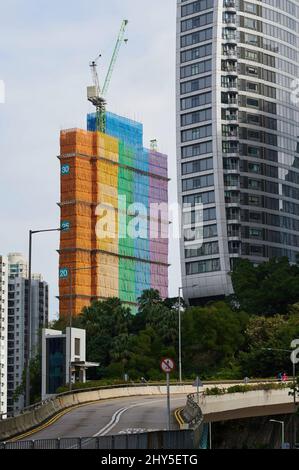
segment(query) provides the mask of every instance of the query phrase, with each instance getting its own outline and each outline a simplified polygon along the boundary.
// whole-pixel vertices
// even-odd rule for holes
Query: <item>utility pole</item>
[[[53,229],[38,230],[32,231],[34,230],[29,230],[29,252],[28,287],[28,303],[27,310],[28,308],[27,317],[27,332],[26,339],[27,337],[26,352],[26,359],[25,363],[26,371],[25,398],[25,407],[30,407],[30,371],[31,349],[31,321],[32,323],[31,307],[32,301],[31,303],[32,280],[32,239],[34,234],[45,233],[50,232],[61,231],[61,228],[55,228]]]
[[[182,340],[181,321],[181,292],[183,288],[181,287],[179,287],[179,293],[178,308],[178,312],[179,332],[179,380],[181,384],[182,382]]]
[[[168,373],[166,374],[167,382],[167,415],[168,427],[168,431],[170,431],[171,427],[171,417],[170,400],[170,373]]]

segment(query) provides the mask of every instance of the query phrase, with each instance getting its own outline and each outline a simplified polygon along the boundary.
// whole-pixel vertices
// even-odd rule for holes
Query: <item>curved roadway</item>
[[[35,440],[39,439],[91,437],[120,434],[137,433],[167,429],[167,408],[166,397],[160,396],[139,397],[135,397],[105,400],[75,408],[67,413],[52,424],[44,429],[31,434],[22,440],[34,439]],[[172,424],[172,428],[176,429],[177,425],[173,417],[174,410],[185,405],[186,401],[186,394],[171,397]]]

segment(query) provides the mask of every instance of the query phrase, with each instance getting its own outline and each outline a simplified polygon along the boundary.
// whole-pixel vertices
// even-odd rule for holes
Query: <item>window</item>
[[[194,60],[211,55],[212,53],[212,44],[210,43],[205,45],[204,45],[190,49],[181,53],[181,61],[182,63]]]
[[[75,356],[80,356],[80,338],[75,338]]]
[[[258,88],[258,85],[256,83],[252,82],[247,82],[247,90],[253,92],[257,92]]]
[[[191,162],[182,164],[182,174],[184,175],[192,173],[196,173],[198,172],[205,171],[213,169],[213,158],[210,158],[206,159],[198,160]]]
[[[190,178],[182,180],[182,190],[185,191],[189,191],[195,189],[201,188],[202,187],[206,187],[213,186],[214,182],[214,178],[213,174],[209,174],[211,175],[200,176],[192,178]]]
[[[256,30],[257,28],[257,21],[253,19],[245,17],[244,20],[244,26],[245,28],[254,29]]]
[[[248,187],[255,190],[260,190],[261,188],[261,181],[258,180],[248,179]]]
[[[200,139],[207,137],[210,137],[212,134],[212,125],[205,125],[207,126],[198,127],[184,131],[182,131],[182,142],[185,142]]]
[[[253,107],[258,108],[259,106],[259,100],[257,99],[251,98],[247,98],[246,103],[247,101],[247,106],[249,107]]]
[[[258,53],[254,51],[245,50],[245,58],[252,61],[258,61]]]
[[[183,21],[181,23],[181,31],[183,32],[204,26],[213,22],[213,12],[209,12]]]
[[[248,198],[248,204],[250,205],[259,206],[260,204],[260,198],[259,196],[249,195]]]
[[[253,124],[258,125],[260,120],[260,116],[256,114],[247,114],[247,122]]]
[[[211,120],[212,118],[212,112],[211,108],[208,108],[203,110],[185,114],[181,116],[181,126],[185,126]]]
[[[214,260],[198,261],[199,262],[186,263],[186,274],[189,275],[199,274],[208,272],[212,272],[219,271],[220,269],[220,259],[212,259]]]
[[[206,92],[208,93],[203,93],[191,97],[185,98],[181,100],[181,109],[184,110],[197,107],[206,105],[211,103],[212,96],[211,92]]]
[[[249,228],[249,237],[251,238],[255,238],[262,239],[262,229],[253,228]]]
[[[258,157],[260,156],[260,148],[256,147],[248,146],[248,155]]]
[[[189,81],[187,81],[181,84],[181,94],[191,93],[192,92],[211,87],[211,75],[204,77]]]
[[[245,43],[248,44],[255,46],[259,45],[258,44],[258,37],[256,35],[250,34],[245,34]]]
[[[257,14],[257,5],[253,4],[254,3],[244,2],[244,11],[252,14]]]
[[[248,171],[252,173],[257,173],[257,174],[261,172],[261,168],[259,164],[251,163],[249,163],[248,166]]]
[[[215,195],[214,191],[210,191],[206,192],[203,192],[198,194],[194,194],[186,196],[183,197],[183,204],[189,205],[193,206],[197,204],[208,204],[215,203]]]
[[[215,255],[219,254],[219,247],[218,242],[208,242],[210,243],[199,244],[185,249],[185,257],[187,258],[191,258],[203,256]]]
[[[181,152],[182,150],[182,158],[185,158],[199,156],[203,154],[213,153],[212,152],[212,141],[207,141],[209,142],[205,142],[188,146],[182,147]]]
[[[187,78],[187,77],[204,73],[209,72],[211,71],[211,67],[212,63],[210,59],[209,60],[205,60],[191,65],[187,65],[187,66],[181,68],[181,79]]]
[[[247,69],[247,73],[251,75],[258,75],[258,68],[254,67],[252,67],[248,66]]]

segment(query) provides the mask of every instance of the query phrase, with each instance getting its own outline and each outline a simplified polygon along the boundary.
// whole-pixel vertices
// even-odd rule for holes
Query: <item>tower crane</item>
[[[93,81],[93,86],[87,87],[87,96],[88,100],[96,107],[96,130],[105,133],[106,129],[106,97],[111,80],[114,69],[119,53],[121,46],[123,42],[127,43],[127,39],[124,39],[126,28],[128,24],[128,20],[123,20],[121,26],[120,30],[114,50],[112,56],[107,74],[104,83],[103,88],[101,89],[98,75],[97,70],[98,61],[102,55],[99,55],[95,60],[90,63],[91,72]]]

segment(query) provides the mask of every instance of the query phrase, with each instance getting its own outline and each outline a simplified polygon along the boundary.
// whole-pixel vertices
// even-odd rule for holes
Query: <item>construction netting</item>
[[[74,277],[73,291],[81,306],[83,298],[86,304],[93,298],[107,298],[116,296],[132,307],[134,311],[137,300],[145,289],[154,288],[160,291],[162,297],[168,297],[168,221],[167,206],[168,198],[167,157],[160,153],[143,148],[143,124],[107,112],[105,134],[96,132],[96,114],[90,114],[87,118],[87,131],[76,129],[61,132],[61,218],[68,230],[61,232],[61,244],[60,267],[77,266],[77,252],[85,252],[85,265],[98,265],[97,271],[87,269],[82,276],[78,273]],[[61,294],[61,312],[67,311],[66,296]],[[65,293],[67,281],[63,278],[60,282],[60,290]],[[83,288],[83,283],[89,275],[89,280]]]

